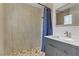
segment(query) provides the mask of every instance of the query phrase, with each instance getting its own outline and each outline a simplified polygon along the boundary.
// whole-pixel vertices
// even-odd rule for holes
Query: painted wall
[[[62,8],[60,7],[64,5],[68,3],[54,3],[53,5],[55,9]]]
[[[71,37],[76,40],[79,40],[79,26],[69,26],[67,27],[56,27],[55,31],[55,35],[60,36],[66,36],[64,34],[66,31],[71,32]]]

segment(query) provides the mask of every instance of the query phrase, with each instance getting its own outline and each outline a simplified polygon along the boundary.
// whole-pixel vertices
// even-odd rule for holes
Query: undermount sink
[[[58,36],[52,36],[55,38],[62,40],[74,41],[76,41],[74,39],[66,37],[60,36],[62,37]]]
[[[62,38],[61,39],[65,40],[74,41],[76,41],[71,38],[65,37],[64,37]]]

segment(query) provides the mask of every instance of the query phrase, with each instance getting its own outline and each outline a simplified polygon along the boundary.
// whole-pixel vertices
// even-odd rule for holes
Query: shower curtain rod
[[[48,8],[48,7],[40,3],[36,3],[38,4],[47,8]]]

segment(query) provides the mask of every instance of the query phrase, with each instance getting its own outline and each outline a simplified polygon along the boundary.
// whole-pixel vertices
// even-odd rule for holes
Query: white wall
[[[56,8],[53,4],[53,27],[54,35],[63,36],[64,36],[64,32],[67,31],[71,32],[71,37],[75,39],[76,40],[78,40],[79,38],[79,26],[66,26],[56,27],[56,13],[55,8]]]
[[[55,35],[62,36],[64,36],[64,32],[66,31],[71,32],[71,37],[76,40],[78,40],[79,38],[79,26],[69,26],[65,27],[56,27],[55,30]]]

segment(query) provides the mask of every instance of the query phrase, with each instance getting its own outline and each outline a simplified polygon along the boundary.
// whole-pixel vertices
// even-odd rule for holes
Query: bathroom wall
[[[13,3],[7,4],[8,3],[4,4],[1,4],[0,2],[0,55],[7,55],[10,50],[17,49],[25,49],[40,47],[41,49],[41,42],[42,42],[41,40],[42,22],[43,19],[41,18],[43,14],[43,8],[39,8],[26,4],[11,4]],[[52,10],[52,4],[43,4],[51,8]]]
[[[66,31],[71,32],[71,37],[76,40],[79,40],[79,26],[68,26],[66,27],[56,27],[55,30],[55,35],[60,36],[66,36],[64,34]]]
[[[4,30],[3,17],[3,5],[4,4],[0,3],[0,55],[4,55]]]
[[[76,40],[79,40],[79,26],[56,26],[56,12],[55,8],[56,8],[53,4],[53,24],[54,30],[53,28],[54,34],[55,35],[61,36],[65,36],[64,33],[65,32],[67,31],[71,32],[71,37]],[[74,9],[73,8],[73,10],[74,10]],[[75,8],[75,10],[76,10],[76,9]]]
[[[4,4],[4,13],[5,27],[5,42],[4,47],[5,45],[5,51],[6,53],[10,51],[10,50],[17,49],[26,49],[40,47],[40,44],[41,40],[40,42],[41,38],[41,9],[39,8],[35,8],[37,7],[30,6],[26,4]]]

